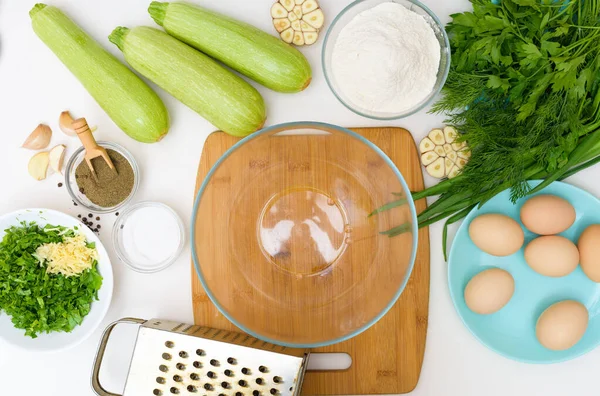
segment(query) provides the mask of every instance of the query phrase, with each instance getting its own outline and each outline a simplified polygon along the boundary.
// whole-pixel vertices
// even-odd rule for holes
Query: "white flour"
[[[435,85],[440,59],[440,45],[431,26],[426,22],[425,18],[397,3],[387,2],[358,14],[342,29],[334,45],[332,56],[332,74],[341,92],[353,104],[368,111],[388,113],[397,113],[411,108],[426,98]]]

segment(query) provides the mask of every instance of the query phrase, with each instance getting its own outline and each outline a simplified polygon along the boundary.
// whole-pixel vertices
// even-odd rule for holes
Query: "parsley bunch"
[[[489,0],[471,0],[473,11],[452,15],[452,21],[446,27],[451,42],[452,62],[442,97],[433,107],[432,112],[448,113],[448,123],[456,127],[472,149],[472,157],[460,176],[412,195],[415,200],[440,194],[436,202],[419,215],[419,226],[426,226],[448,217],[444,230],[444,255],[447,226],[465,217],[472,208],[482,204],[506,188],[511,188],[513,201],[539,190],[556,180],[560,180],[600,161],[600,0],[500,0],[497,5]],[[527,179],[546,179],[543,183],[531,191]],[[405,224],[387,232],[391,237],[405,231]],[[400,199],[379,209],[375,213],[405,203]]]
[[[38,333],[60,331],[69,332],[82,323],[83,319],[90,311],[93,300],[97,299],[97,293],[102,284],[102,278],[96,269],[98,263],[94,262],[92,267],[77,276],[66,277],[61,274],[48,274],[45,269],[33,255],[38,247],[47,243],[60,243],[67,237],[76,235],[74,231],[65,227],[46,225],[43,229],[34,223],[23,223],[19,226],[9,228],[0,244],[0,310],[11,316],[15,327],[25,330],[25,335],[35,338]]]

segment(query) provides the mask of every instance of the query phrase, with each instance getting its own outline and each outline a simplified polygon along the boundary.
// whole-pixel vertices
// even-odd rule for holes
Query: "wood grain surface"
[[[419,230],[419,243],[415,265],[410,279],[400,298],[389,312],[367,331],[345,342],[313,350],[313,352],[346,352],[352,357],[352,365],[348,370],[332,372],[307,372],[302,394],[308,395],[377,394],[394,394],[411,392],[417,384],[423,360],[428,318],[429,284],[429,239],[428,228]],[[351,128],[373,142],[383,150],[397,166],[412,191],[423,189],[423,180],[418,153],[413,139],[409,132],[401,128]],[[207,296],[192,265],[192,294],[195,324],[229,330],[240,331],[220,313]],[[196,192],[210,169],[223,153],[239,140],[220,131],[209,135],[203,149],[196,182]],[[416,203],[418,213],[426,207],[426,202],[422,200]]]

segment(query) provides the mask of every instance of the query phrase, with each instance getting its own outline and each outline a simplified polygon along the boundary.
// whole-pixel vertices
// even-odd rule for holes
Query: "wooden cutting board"
[[[424,353],[428,320],[429,286],[429,233],[427,227],[419,230],[419,245],[415,264],[410,280],[398,301],[385,316],[365,332],[345,342],[313,350],[313,352],[325,352],[348,353],[353,360],[350,369],[338,371],[306,372],[302,395],[397,394],[410,392],[416,387],[420,374]],[[397,166],[412,191],[419,191],[424,187],[420,161],[414,140],[409,132],[401,128],[386,127],[382,128],[351,128],[380,147]],[[226,330],[240,331],[220,313],[207,296],[198,278],[192,261],[192,300],[195,323]],[[215,132],[208,137],[203,149],[196,182],[196,193],[209,170],[222,154],[239,140],[222,132]],[[416,203],[417,213],[426,208],[425,199]]]

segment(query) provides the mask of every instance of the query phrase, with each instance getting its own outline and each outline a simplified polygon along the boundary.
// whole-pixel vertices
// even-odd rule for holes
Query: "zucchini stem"
[[[110,42],[114,44],[122,51],[123,51],[124,41],[125,36],[127,35],[130,29],[125,27],[118,27],[113,30],[113,31],[109,36],[108,38]]]
[[[149,6],[148,11],[150,15],[153,19],[158,25],[163,26],[164,20],[166,16],[167,8],[170,4],[168,2],[164,2],[152,1]]]

